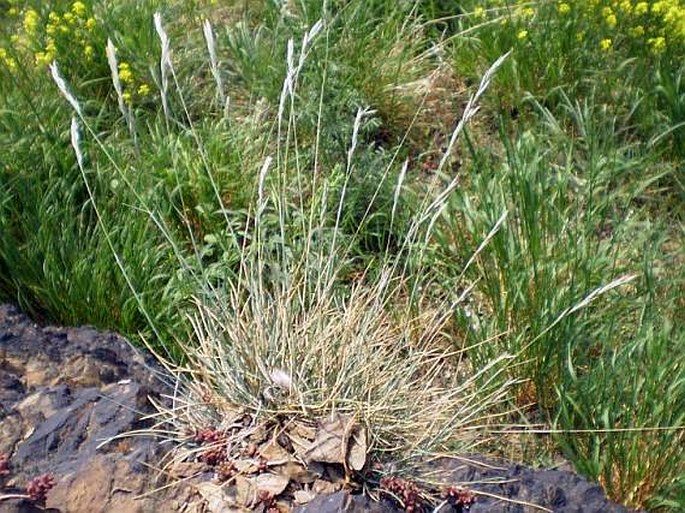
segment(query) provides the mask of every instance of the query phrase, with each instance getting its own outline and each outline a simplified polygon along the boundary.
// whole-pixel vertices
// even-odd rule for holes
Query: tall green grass
[[[470,274],[472,303],[455,312],[466,347],[488,338],[494,343],[476,346],[469,356],[483,364],[504,350],[520,356],[520,364],[512,368],[514,378],[527,380],[513,396],[527,423],[550,422],[561,450],[586,474],[600,481],[612,497],[638,507],[678,507],[682,500],[682,412],[683,376],[681,366],[661,352],[667,350],[677,355],[682,348],[681,316],[676,306],[682,290],[682,274],[677,267],[682,258],[681,227],[669,219],[655,218],[651,197],[676,169],[660,163],[645,143],[620,143],[621,120],[606,118],[606,112],[592,100],[577,104],[565,99],[565,114],[575,121],[573,127],[564,127],[547,109],[533,101],[545,121],[537,131],[528,131],[512,136],[502,130],[500,162],[493,162],[492,152],[472,147],[468,180],[454,198],[439,227],[435,268],[441,268],[448,288],[453,289],[451,266],[468,258],[469,249],[477,246],[475,235],[489,225],[502,208],[509,208],[508,221],[482,252]],[[607,283],[607,277],[632,277],[600,299],[587,294]],[[590,297],[594,300],[578,316],[564,314]],[[540,433],[540,426],[529,426],[530,431]],[[505,430],[520,435],[526,432]]]

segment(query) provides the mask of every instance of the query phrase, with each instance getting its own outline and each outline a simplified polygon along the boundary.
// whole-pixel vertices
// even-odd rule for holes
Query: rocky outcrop
[[[161,396],[168,387],[163,374],[152,360],[147,360],[124,339],[112,333],[103,333],[90,328],[38,327],[11,305],[2,305],[0,309],[0,453],[9,456],[9,472],[2,478],[0,495],[23,495],[26,484],[37,476],[48,474],[55,476],[55,484],[47,496],[46,506],[60,512],[87,513],[172,511],[168,506],[185,498],[162,493],[139,499],[140,495],[157,488],[156,467],[162,455],[158,442],[152,437],[131,437],[111,440],[118,435],[145,427],[142,417],[153,412],[148,397]],[[29,501],[0,501],[0,511],[30,511]]]
[[[135,430],[143,432],[148,425],[143,418],[153,412],[149,397],[162,401],[172,389],[172,382],[152,358],[135,349],[122,337],[88,328],[39,327],[12,306],[0,304],[0,512],[107,513],[181,512],[194,513],[227,513],[239,510],[212,499],[214,473],[206,469],[196,473],[194,479],[158,490],[164,484],[158,471],[167,446],[150,436],[116,437]],[[470,512],[519,513],[551,511],[560,513],[593,512],[623,513],[629,511],[606,500],[600,488],[571,472],[556,470],[538,470],[473,457],[444,460],[437,464],[449,484],[463,486],[473,491],[477,499]],[[387,493],[378,492],[377,502],[365,496],[338,491],[292,509],[301,513],[360,512],[376,513],[404,511]],[[441,512],[466,510],[445,502]],[[287,502],[278,501],[278,511],[291,509]],[[201,468],[202,462],[185,462],[189,466]],[[46,475],[54,476],[54,487],[49,479]],[[267,510],[266,506],[259,504],[256,509]]]

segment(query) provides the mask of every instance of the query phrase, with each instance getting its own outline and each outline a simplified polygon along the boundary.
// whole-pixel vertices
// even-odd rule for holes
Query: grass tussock
[[[360,128],[368,112],[358,111],[353,127],[343,183],[334,198],[329,197],[330,179],[303,188],[303,169],[295,167],[295,189],[289,184],[289,148],[278,141],[295,136],[296,89],[309,47],[324,25],[319,21],[303,37],[298,58],[291,40],[288,44],[287,67],[277,114],[276,160],[267,156],[257,177],[257,193],[251,208],[234,277],[219,284],[205,283],[195,295],[189,319],[193,337],[182,344],[184,366],[165,362],[179,380],[178,391],[183,408],[162,409],[171,415],[164,422],[195,432],[219,422],[223,415],[240,410],[255,417],[291,415],[312,421],[324,419],[334,413],[351,414],[368,429],[371,451],[393,451],[394,457],[408,462],[458,444],[465,450],[478,442],[478,429],[498,414],[494,407],[504,399],[511,382],[496,379],[513,357],[505,353],[481,368],[465,370],[458,355],[443,333],[457,302],[451,296],[438,302],[424,293],[433,288],[430,280],[418,280],[413,273],[420,267],[433,224],[455,184],[449,183],[432,198],[426,198],[410,225],[398,251],[381,253],[379,263],[350,275],[346,271],[358,233],[342,233],[341,221]],[[87,185],[78,118],[105,151],[55,64],[50,69],[57,87],[74,110],[71,141]],[[155,26],[161,40],[161,98],[170,95],[168,77],[175,76],[168,39],[159,14],[155,14]],[[477,109],[477,103],[503,58],[488,70],[451,137],[451,146]],[[187,266],[176,239],[160,224],[170,246],[177,248],[180,266]],[[109,50],[115,90],[119,96],[116,56]],[[396,212],[404,177],[399,174],[392,211]],[[205,419],[197,414],[206,403],[213,405]],[[162,101],[163,115],[170,116],[169,101]],[[373,196],[361,218],[362,225],[373,204]],[[207,175],[213,188],[219,189],[211,172]],[[219,193],[215,198],[223,211],[227,211]],[[121,271],[128,276],[122,260],[116,259]],[[131,131],[132,119],[125,117]]]

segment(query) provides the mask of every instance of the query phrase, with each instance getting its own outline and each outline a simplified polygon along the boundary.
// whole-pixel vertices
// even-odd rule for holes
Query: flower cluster
[[[670,47],[685,47],[685,6],[681,0],[660,0],[654,1],[632,0],[593,0],[587,1],[573,0],[559,3],[557,7],[560,13],[562,9],[567,13],[576,12],[578,16],[592,22],[589,26],[599,29],[603,36],[599,44],[602,49],[608,50],[618,42],[644,47],[654,54],[660,54]]]
[[[86,62],[92,61],[95,54],[94,39],[97,22],[89,8],[84,2],[77,0],[70,4],[66,4],[60,9],[50,10],[44,13],[32,8],[20,10],[16,7],[9,9],[9,15],[18,18],[16,32],[12,38],[17,47],[16,51],[23,51],[32,54],[34,62],[38,67],[43,67],[65,53],[77,50]]]
[[[402,504],[406,513],[414,513],[421,510],[420,490],[416,484],[410,481],[394,476],[383,477],[380,481],[380,489],[388,493]]]
[[[55,479],[53,475],[49,474],[45,474],[34,478],[28,484],[26,488],[26,492],[30,499],[35,502],[41,504],[46,501],[48,492],[55,486]]]
[[[16,58],[10,53],[8,51],[6,48],[0,47],[0,64],[5,67],[10,71],[14,71],[17,69],[18,65]]]
[[[443,490],[442,496],[445,500],[459,511],[470,508],[476,501],[476,495],[471,491],[460,486],[452,485]]]
[[[91,79],[109,77],[105,48],[104,22],[97,18],[90,0],[72,0],[65,2],[50,1],[41,3],[39,7],[31,7],[28,2],[22,2],[18,0],[7,0],[10,6],[7,10],[7,26],[10,36],[0,44],[0,68],[13,73],[23,67],[26,71],[43,70],[53,61],[58,61],[62,69],[68,70],[69,79],[86,79],[91,84],[102,84]],[[123,90],[122,97],[127,104],[132,104],[135,98],[141,99],[151,94],[151,86],[136,75],[134,67],[131,63],[122,60],[118,62],[118,76]]]
[[[220,430],[212,428],[205,428],[194,433],[193,440],[201,446],[205,446],[198,456],[198,460],[211,466],[218,466],[228,461],[228,453],[226,443],[227,434]]]
[[[475,22],[482,23],[485,18],[498,19],[503,24],[515,24],[517,40],[524,40],[535,31],[535,24],[543,14],[549,15],[550,4],[560,25],[572,19],[577,30],[576,37],[577,42],[592,42],[601,51],[608,52],[620,45],[626,45],[632,48],[643,48],[654,54],[660,54],[669,49],[682,49],[685,45],[685,0],[561,0],[554,3],[538,3],[534,9],[529,1],[519,0],[513,4],[499,0],[492,0],[485,2],[478,2],[472,13]]]

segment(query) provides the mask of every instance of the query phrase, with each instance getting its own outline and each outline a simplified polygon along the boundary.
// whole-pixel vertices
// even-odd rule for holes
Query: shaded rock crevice
[[[160,368],[141,352],[136,350],[122,337],[90,328],[39,327],[11,305],[0,305],[0,453],[10,457],[10,473],[2,478],[0,495],[10,493],[21,494],[27,483],[36,476],[51,474],[56,477],[56,484],[47,497],[46,505],[55,511],[84,513],[170,511],[164,504],[169,504],[180,491],[176,488],[167,493],[140,499],[136,497],[157,487],[157,466],[164,452],[154,437],[133,437],[107,443],[112,438],[146,425],[140,418],[154,412],[148,397],[160,397],[170,388]],[[26,501],[1,501],[0,511],[29,511],[32,506]]]

